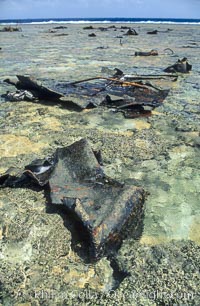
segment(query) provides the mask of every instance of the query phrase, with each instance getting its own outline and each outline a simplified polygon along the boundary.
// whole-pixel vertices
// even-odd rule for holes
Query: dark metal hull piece
[[[158,55],[158,51],[156,50],[152,50],[148,52],[144,52],[140,51],[135,52],[135,56],[157,56]]]
[[[125,186],[117,181],[113,180],[105,175],[95,156],[95,155],[88,142],[84,138],[68,147],[57,150],[57,157],[58,163],[49,181],[51,202],[57,204],[64,204],[66,208],[73,212],[77,219],[81,221],[83,225],[89,234],[90,240],[90,253],[93,258],[98,258],[106,252],[107,247],[114,244],[119,246],[123,238],[127,235],[128,229],[132,231],[141,222],[144,206],[143,207],[145,194],[144,189],[133,186]]]
[[[125,185],[107,176],[103,170],[99,163],[100,159],[96,152],[91,147],[86,139],[82,139],[69,146],[57,149],[52,159],[38,160],[34,161],[16,176],[10,175],[9,171],[0,177],[0,183],[2,187],[27,187],[27,183],[35,183],[42,187],[46,186],[49,193],[47,196],[51,204],[65,205],[63,206],[74,215],[74,218],[81,222],[89,239],[89,247],[91,258],[95,260],[108,253],[110,249],[118,248],[125,237],[131,233],[133,237],[142,230],[144,209],[145,191],[139,187]]]
[[[153,108],[161,104],[168,94],[169,90],[163,90],[154,86],[148,82],[143,83],[140,78],[136,82],[128,81],[119,78],[123,75],[123,72],[116,68],[116,73],[112,78],[100,77],[96,77],[71,83],[61,82],[60,83],[49,80],[47,84],[51,86],[48,88],[31,78],[24,76],[17,76],[17,80],[14,81],[9,79],[3,80],[6,82],[15,86],[19,90],[25,90],[21,94],[24,100],[28,96],[24,93],[28,91],[32,94],[34,99],[41,100],[44,104],[46,99],[61,103],[69,108],[80,111],[87,108],[93,108],[101,106],[111,107],[111,103],[107,102],[112,100],[112,107],[118,109],[118,102],[120,97],[120,105],[127,105],[127,98],[133,103],[139,104],[143,106],[147,105]],[[134,116],[132,107],[130,116],[128,115],[125,117],[136,117],[143,116],[143,113],[136,110]],[[5,94],[6,99],[16,98],[16,94]],[[18,101],[20,98],[14,100]]]
[[[192,65],[189,64],[187,60],[187,58],[183,58],[182,60],[179,59],[174,65],[170,66],[165,69],[164,68],[164,72],[173,73],[177,72],[180,73],[189,73],[192,69]]]

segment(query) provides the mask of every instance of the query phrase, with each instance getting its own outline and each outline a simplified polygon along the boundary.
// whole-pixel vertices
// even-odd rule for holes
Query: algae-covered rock
[[[191,241],[186,241],[172,242],[155,246],[147,246],[136,243],[132,240],[127,240],[119,252],[117,258],[120,268],[126,271],[129,271],[130,275],[125,279],[121,285],[121,290],[127,290],[127,299],[131,293],[138,306],[141,302],[145,298],[156,305],[168,305],[171,303],[176,304],[199,305],[200,299],[198,289],[200,278],[199,266],[200,260],[200,247]]]

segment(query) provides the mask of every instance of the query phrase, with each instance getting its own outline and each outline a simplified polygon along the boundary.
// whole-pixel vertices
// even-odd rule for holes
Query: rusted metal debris
[[[135,52],[135,56],[157,56],[158,55],[158,51],[156,50],[150,50],[152,51],[145,52],[141,51],[137,51]]]
[[[19,27],[6,26],[2,28],[1,27],[0,32],[20,32],[23,30]]]
[[[138,34],[135,29],[133,29],[129,28],[128,30],[124,35],[130,36],[131,35],[138,35]]]
[[[154,35],[158,33],[158,30],[154,30],[152,31],[148,31],[147,34]]]
[[[16,176],[10,176],[9,171],[0,177],[0,183],[2,187],[23,187],[34,183],[45,188],[49,193],[48,197],[51,204],[63,205],[69,211],[73,214],[75,219],[79,220],[82,223],[84,230],[89,236],[89,244],[91,259],[97,259],[108,252],[111,246],[113,248],[119,247],[123,239],[130,234],[133,236],[138,233],[138,229],[142,230],[144,209],[145,191],[141,188],[133,186],[127,186],[107,176],[104,172],[100,164],[101,160],[99,160],[100,155],[94,152],[86,139],[82,139],[69,146],[62,148],[58,148],[52,158],[43,160],[37,160],[25,167],[23,171]]]
[[[41,99],[51,99],[51,100],[55,99],[55,100],[60,98],[64,95],[48,88],[44,86],[39,82],[34,79],[27,76],[17,75],[17,79],[5,79],[4,82],[13,85],[19,90],[27,90],[31,92],[36,98]]]
[[[96,34],[95,33],[91,33],[87,35],[90,37],[96,37]]]
[[[167,67],[168,68],[164,69],[164,72],[174,73],[177,72],[183,73],[187,73],[192,70],[192,65],[189,64],[187,59],[185,56],[184,58],[180,60],[180,58],[174,65]]]
[[[108,107],[112,106],[113,109],[118,110],[118,102],[120,99],[120,106],[124,105],[125,109],[127,104],[131,103],[133,106],[127,108],[125,118],[135,118],[143,115],[146,105],[148,105],[148,112],[145,113],[149,115],[151,114],[151,110],[160,105],[169,93],[169,89],[162,89],[155,86],[148,81],[159,78],[154,76],[138,76],[127,79],[123,72],[116,68],[115,74],[111,77],[107,77],[99,76],[73,82],[60,82],[60,83],[49,80],[50,87],[47,87],[30,77],[17,75],[17,79],[13,80],[9,79],[3,80],[8,83],[15,86],[19,90],[25,90],[26,94],[20,93],[22,99],[31,101],[28,97],[33,96],[31,100],[40,100],[43,104],[47,99],[56,102],[60,102],[66,106],[66,107],[75,109],[79,111],[86,108],[91,108],[103,106]],[[19,95],[13,93],[4,95],[6,99],[14,101],[19,101]],[[127,97],[129,101],[127,103]]]
[[[167,33],[174,30],[171,29],[169,28],[166,30],[161,31],[163,30],[156,30],[148,31],[147,34],[154,35],[155,35],[159,33]]]
[[[166,54],[166,51],[168,51],[171,53],[169,54],[174,54],[174,51],[170,48],[165,48],[163,51],[163,53],[158,53],[158,51],[154,49],[153,49],[149,51],[137,51],[135,52],[135,56],[158,56],[159,54],[162,55]]]
[[[10,101],[12,102],[12,101],[16,102],[17,101],[35,101],[36,99],[36,98],[30,91],[24,90],[18,90],[14,92],[9,92],[6,94],[6,98]]]

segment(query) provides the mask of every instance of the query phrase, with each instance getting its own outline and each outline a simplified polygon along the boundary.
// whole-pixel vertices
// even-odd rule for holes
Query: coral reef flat
[[[87,246],[79,234],[71,216],[59,207],[48,204],[43,191],[23,188],[0,188],[0,305],[32,306],[41,305],[200,305],[199,287],[200,279],[200,208],[199,204],[200,168],[199,150],[200,146],[200,107],[199,103],[200,81],[200,64],[199,60],[200,40],[200,25],[168,24],[103,24],[104,31],[101,24],[92,23],[91,29],[84,29],[84,24],[68,24],[58,28],[53,24],[20,24],[21,31],[7,32],[0,32],[0,134],[0,173],[4,173],[10,167],[22,168],[33,160],[52,155],[58,147],[66,146],[82,138],[87,138],[94,150],[101,150],[106,174],[127,184],[144,188],[148,194],[145,204],[144,228],[141,237],[136,240],[132,237],[125,239],[114,260],[104,257],[94,263],[88,262]],[[27,101],[10,102],[5,100],[2,95],[16,89],[2,80],[18,75],[29,75],[47,86],[55,82],[70,82],[105,74],[106,69],[121,69],[125,74],[136,75],[150,75],[163,74],[164,69],[185,56],[193,67],[191,72],[178,75],[178,81],[160,80],[158,85],[171,91],[162,104],[152,111],[152,116],[132,119],[125,119],[122,113],[114,113],[112,109],[100,108],[87,109],[79,112],[66,108],[63,104],[46,101],[33,102]],[[158,56],[139,57],[134,54],[138,51],[149,51],[153,49],[158,51]],[[126,35],[125,25],[134,28],[139,35]],[[158,30],[156,35],[148,35],[147,32]]]

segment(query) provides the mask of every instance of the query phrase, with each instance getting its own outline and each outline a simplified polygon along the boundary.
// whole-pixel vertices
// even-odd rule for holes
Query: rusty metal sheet
[[[120,105],[127,105],[127,96],[130,101],[143,106],[148,105],[154,108],[162,103],[169,93],[169,90],[164,90],[154,86],[148,82],[144,82],[141,80],[137,80],[136,82],[124,80],[123,77],[123,72],[116,68],[116,74],[112,77],[96,77],[74,82],[56,82],[48,79],[48,87],[45,86],[33,79],[26,76],[17,75],[17,82],[6,78],[5,82],[16,86],[17,89],[29,91],[36,99],[43,100],[51,100],[61,102],[67,107],[79,110],[87,108],[92,108],[102,106],[118,108],[118,102],[120,97]],[[26,99],[27,95],[22,92],[20,97],[14,93],[4,95],[7,100],[18,101],[22,95]],[[126,118],[131,117],[136,117],[141,116],[138,107],[135,112],[132,106],[130,113],[125,116]],[[112,96],[118,97],[116,98],[113,101]],[[142,108],[141,115],[143,115],[143,110]],[[112,100],[112,104],[108,102]],[[125,111],[128,113],[129,109]],[[144,112],[147,114],[150,112]]]
[[[102,168],[99,164],[87,140],[83,139],[67,147],[57,150],[57,158],[58,162],[52,175],[49,181],[50,189],[50,195],[52,203],[63,204],[68,209],[75,214],[78,219],[82,222],[90,237],[90,248],[91,254],[95,259],[104,254],[107,245],[115,243],[118,245],[124,237],[128,226],[133,229],[131,225],[141,222],[141,216],[143,212],[143,208],[145,192],[142,188],[138,188],[134,186],[126,186],[117,181],[113,180],[105,175]]]
[[[16,175],[12,175],[9,171],[0,177],[0,183],[2,187],[18,187],[31,186],[31,182],[45,188],[49,193],[46,198],[50,199],[50,205],[53,204],[63,205],[69,211],[81,222],[85,231],[89,237],[88,245],[92,259],[97,259],[104,255],[110,247],[118,247],[123,239],[131,232],[132,236],[138,230],[138,226],[142,226],[144,209],[145,191],[141,188],[133,186],[127,186],[109,177],[104,173],[103,168],[100,164],[100,153],[94,151],[86,139],[82,139],[69,146],[57,149],[54,156],[50,159],[38,160],[34,161],[23,170]]]

